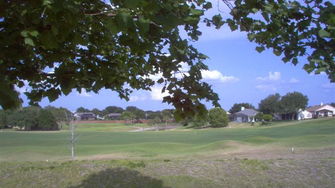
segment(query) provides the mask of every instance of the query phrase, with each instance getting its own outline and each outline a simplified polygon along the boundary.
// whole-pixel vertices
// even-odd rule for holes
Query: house
[[[311,113],[313,118],[326,117],[330,117],[335,116],[335,108],[333,106],[321,103],[320,105],[313,106],[306,109],[307,111]]]
[[[94,113],[90,112],[83,112],[79,113],[75,113],[74,116],[76,120],[95,120],[97,117]]]
[[[240,109],[242,110],[233,114],[233,121],[238,122],[254,122],[255,120],[255,118],[254,118],[259,112],[253,109],[246,109],[243,107]]]
[[[314,117],[313,116],[312,113],[306,110],[299,109],[297,117],[298,120],[310,119]]]
[[[113,120],[119,120],[121,117],[121,113],[110,113],[106,115],[107,118]]]

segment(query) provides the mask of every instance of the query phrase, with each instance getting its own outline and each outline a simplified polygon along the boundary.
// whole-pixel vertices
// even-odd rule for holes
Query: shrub
[[[53,115],[49,110],[42,109],[38,107],[25,107],[25,108],[15,111],[11,112],[7,117],[7,124],[13,127],[18,127],[19,129],[28,131],[31,130],[58,130],[58,125],[56,119]]]
[[[255,121],[263,121],[263,115],[264,115],[261,111],[259,114],[258,112],[254,118],[255,118]]]
[[[8,124],[13,127],[19,127],[19,128],[24,130],[28,130],[28,131],[33,129],[33,130],[37,129],[38,125],[37,117],[38,117],[39,112],[40,108],[38,107],[33,107],[35,106],[31,107],[26,107],[22,109],[15,111],[12,112],[8,117]]]
[[[0,129],[5,128],[7,125],[7,114],[4,110],[0,110]]]
[[[215,127],[226,127],[228,124],[228,116],[226,112],[221,108],[214,108],[210,110],[209,109],[208,119],[210,126]]]
[[[190,118],[191,117],[186,118],[179,122],[181,125],[186,126],[190,128],[198,128],[207,127],[208,125],[208,114],[206,114],[203,116],[195,115],[194,117]]]
[[[264,114],[263,116],[263,120],[267,122],[273,121],[272,120],[273,118],[271,114]]]
[[[37,129],[42,130],[56,130],[58,129],[58,125],[56,119],[50,111],[43,109],[41,109],[37,118],[38,124],[38,125]]]
[[[158,117],[156,117],[154,118],[149,121],[149,125],[153,125],[160,124],[161,123],[161,119]]]

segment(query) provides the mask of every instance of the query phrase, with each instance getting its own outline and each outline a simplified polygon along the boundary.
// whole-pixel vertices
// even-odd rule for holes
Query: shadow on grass
[[[107,169],[103,171],[89,175],[85,180],[83,180],[81,184],[77,186],[72,186],[68,188],[125,188],[167,188],[169,187],[164,187],[163,184],[162,180],[155,179],[151,177],[142,175],[142,174],[136,171],[124,168],[115,168],[111,169]]]

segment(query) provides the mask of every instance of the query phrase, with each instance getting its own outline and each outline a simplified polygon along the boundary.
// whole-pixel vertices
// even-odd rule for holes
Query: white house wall
[[[313,117],[312,113],[306,110],[299,112],[298,115],[298,120],[307,119],[311,119]]]
[[[335,108],[329,105],[326,105],[322,107],[315,111],[326,110],[333,111],[333,114],[335,114]]]

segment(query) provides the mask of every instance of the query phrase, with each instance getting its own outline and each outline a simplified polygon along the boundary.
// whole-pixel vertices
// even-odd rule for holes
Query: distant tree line
[[[151,120],[152,123],[164,123],[168,122],[175,121],[174,116],[174,110],[172,109],[167,109],[155,111],[150,110],[146,111],[134,106],[129,106],[124,109],[122,107],[114,106],[108,106],[102,110],[95,108],[91,110],[87,109],[83,107],[79,107],[76,111],[77,113],[90,112],[91,112],[100,117],[106,120],[110,119],[125,120],[133,122],[135,122],[139,120]],[[120,116],[118,117],[112,117],[108,116],[111,114],[120,114]]]
[[[174,117],[175,110],[171,109],[166,109],[159,111],[146,111],[134,106],[129,106],[124,109],[120,107],[114,106],[108,106],[102,110],[95,108],[91,110],[81,107],[80,107],[75,111],[79,113],[82,112],[90,112],[105,118],[103,119],[108,119],[108,114],[115,113],[120,113],[119,119],[128,121],[132,122],[136,122],[139,120],[150,120],[150,124],[158,124],[163,123],[167,124],[170,122],[176,121]],[[208,113],[201,117],[197,116],[191,118],[185,119],[181,122],[183,125],[187,125],[193,127],[224,127],[228,125],[228,116],[225,110],[221,108],[213,108],[208,111]]]
[[[62,107],[58,108],[51,106],[47,106],[43,108],[31,106],[18,109],[18,110],[0,110],[0,128],[15,128],[23,130],[59,130],[64,124],[68,124],[73,118],[73,114],[67,109]],[[285,119],[294,119],[296,116],[299,109],[306,109],[308,102],[308,97],[298,92],[292,92],[282,96],[277,93],[268,96],[262,100],[261,100],[257,109],[260,113],[255,116],[257,120],[271,121],[276,114],[281,116]],[[171,109],[166,109],[159,111],[146,111],[134,106],[129,106],[124,109],[122,107],[114,106],[107,106],[105,109],[101,110],[94,108],[90,110],[80,106],[75,112],[91,112],[108,120],[108,114],[115,113],[121,114],[117,119],[133,122],[144,119],[149,120],[152,124],[165,123],[175,121],[174,116],[175,110]],[[226,111],[220,108],[213,108],[208,111],[208,113],[201,117],[199,116],[195,116],[191,118],[184,119],[181,123],[188,126],[195,127],[224,127],[228,125],[229,117]],[[229,112],[232,114],[241,111],[242,107],[249,109],[256,109],[251,103],[236,103],[230,108]],[[335,107],[335,102],[329,104]]]
[[[282,119],[290,120],[295,119],[299,110],[303,110],[306,109],[308,102],[308,97],[299,92],[291,92],[281,97],[278,93],[270,95],[264,99],[260,101],[259,106],[259,111],[265,114],[273,115],[278,114],[280,115]]]
[[[58,108],[50,106],[43,108],[38,107],[34,106],[26,107],[16,110],[0,110],[0,128],[13,128],[26,131],[35,130],[59,130],[62,126],[70,121],[72,117],[72,113],[68,110],[64,108]]]
[[[229,120],[227,112],[224,109],[217,107],[209,110],[207,111],[209,112],[202,117],[196,116],[191,119],[186,119],[181,122],[184,126],[192,127],[196,128],[213,127],[213,128],[220,127],[224,127],[228,126],[228,125]]]
[[[290,120],[295,119],[299,110],[303,110],[307,107],[308,101],[308,97],[299,92],[290,92],[283,96],[277,93],[273,94],[272,94],[261,100],[257,109],[260,113],[256,115],[255,119],[260,120],[271,121],[275,115],[281,116],[281,119],[285,119]],[[233,113],[231,114],[241,111],[242,107],[246,108],[247,109],[256,109],[252,104],[248,103],[235,103],[228,112]]]

